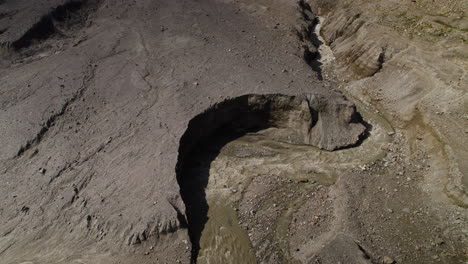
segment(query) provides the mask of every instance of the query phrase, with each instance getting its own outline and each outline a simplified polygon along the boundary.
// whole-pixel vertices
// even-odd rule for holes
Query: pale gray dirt
[[[128,246],[147,239],[158,242],[164,233],[178,234],[175,242],[170,242],[170,251],[158,257],[173,261],[175,256],[185,263],[190,259],[190,245],[183,245],[182,251],[172,245],[189,239],[177,216],[185,211],[179,192],[175,172],[180,137],[184,132],[190,119],[210,106],[227,98],[249,93],[272,93],[295,94],[310,92],[332,95],[315,77],[314,73],[303,61],[295,34],[286,26],[276,29],[241,10],[231,3],[219,1],[103,1],[83,26],[61,39],[63,47],[53,46],[57,34],[49,40],[33,44],[28,49],[42,48],[29,55],[25,50],[7,52],[0,74],[2,83],[0,125],[2,147],[1,221],[0,255],[2,263],[20,263],[24,261],[43,263],[88,261],[104,263],[119,259],[124,263],[138,260],[153,242],[146,242],[140,247]],[[31,24],[20,19],[24,14],[12,12],[11,21],[21,21],[11,26],[29,28]],[[46,5],[48,10],[57,3],[35,1],[32,7]],[[1,4],[2,11],[10,8],[10,0]],[[147,256],[149,260],[156,261],[155,257]]]

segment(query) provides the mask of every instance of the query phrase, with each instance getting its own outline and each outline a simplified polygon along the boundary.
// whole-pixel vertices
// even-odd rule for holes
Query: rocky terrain
[[[0,253],[0,263],[425,263],[464,263],[468,262],[467,158],[467,22],[465,1],[417,1],[245,0],[134,0],[50,0],[26,1],[0,0]]]
[[[436,3],[432,1],[380,1],[376,3],[372,1],[353,2],[353,6],[348,8],[346,1],[335,6],[330,2],[324,3],[318,1],[313,3],[316,11],[327,17],[320,33],[332,50],[337,62],[336,70],[345,82],[345,89],[354,96],[370,103],[398,128],[405,129],[418,123],[417,134],[432,134],[433,141],[438,141],[441,146],[431,146],[442,151],[437,159],[445,161],[446,180],[444,192],[450,196],[454,201],[464,207],[468,205],[466,188],[468,184],[466,163],[467,149],[465,145],[458,142],[467,142],[466,89],[468,82],[466,75],[468,53],[466,49],[468,20],[465,16],[468,4],[462,1],[452,1]]]

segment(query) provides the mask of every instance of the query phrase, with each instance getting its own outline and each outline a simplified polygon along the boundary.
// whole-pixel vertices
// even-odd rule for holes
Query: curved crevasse
[[[180,141],[177,169],[177,179],[180,186],[182,198],[186,206],[186,213],[192,246],[192,262],[196,262],[200,247],[200,238],[205,224],[208,220],[208,205],[205,192],[210,174],[209,169],[211,163],[227,143],[250,133],[261,132],[266,137],[276,141],[297,145],[312,145],[328,151],[354,146],[360,143],[366,135],[367,129],[354,106],[342,97],[338,97],[328,100],[319,95],[311,95],[291,96],[276,94],[269,95],[247,95],[227,100],[216,105],[191,120],[186,131]]]

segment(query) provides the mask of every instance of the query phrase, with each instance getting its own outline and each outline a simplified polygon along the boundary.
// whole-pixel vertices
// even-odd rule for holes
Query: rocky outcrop
[[[183,161],[192,148],[200,144],[209,144],[209,140],[216,134],[224,134],[227,138],[236,137],[246,133],[270,129],[264,132],[274,139],[296,144],[312,145],[330,151],[344,148],[358,144],[365,134],[366,128],[354,105],[341,96],[329,97],[311,94],[298,96],[291,96],[276,94],[270,95],[248,95],[226,100],[215,105],[190,121],[188,128],[181,140],[179,163]]]
[[[368,132],[364,122],[353,104],[343,98],[337,98],[334,100],[328,100],[323,97],[312,96],[309,100],[312,109],[315,109],[317,116],[316,124],[311,129],[309,138],[310,138],[309,144],[314,145],[327,150],[335,150],[357,145],[362,141]]]

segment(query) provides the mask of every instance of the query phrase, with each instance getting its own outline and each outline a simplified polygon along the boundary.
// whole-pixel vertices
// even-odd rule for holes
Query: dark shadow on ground
[[[208,183],[210,175],[210,165],[226,144],[249,133],[254,133],[271,127],[292,129],[302,133],[304,128],[311,129],[316,123],[318,119],[318,113],[313,108],[304,109],[303,104],[306,97],[302,96],[291,96],[275,94],[268,95],[246,95],[224,101],[215,105],[204,112],[196,116],[189,122],[188,127],[180,141],[178,161],[176,167],[177,180],[180,187],[180,193],[186,207],[186,213],[189,234],[192,246],[191,263],[196,263],[200,249],[200,240],[202,232],[208,219],[208,213],[209,207],[207,203],[205,189]],[[358,113],[351,117],[351,122],[367,124]],[[369,134],[365,134],[358,143],[359,145]],[[299,115],[302,119],[296,120]]]
[[[301,42],[308,43],[308,44],[303,46],[304,53],[303,56],[304,60],[311,68],[316,73],[319,80],[323,80],[322,71],[321,55],[318,49],[323,43],[315,33],[316,28],[320,21],[313,13],[309,4],[302,0],[298,2],[300,12],[304,21],[306,22],[307,26],[301,30],[303,32],[296,32]]]
[[[202,232],[208,219],[208,213],[209,207],[207,203],[205,189],[208,183],[210,164],[218,155],[223,146],[232,141],[249,133],[256,132],[269,127],[269,113],[259,109],[249,109],[245,107],[248,105],[248,96],[242,96],[235,99],[223,102],[203,113],[191,120],[187,129],[181,140],[179,148],[179,155],[176,172],[182,198],[186,207],[186,213],[188,224],[189,234],[192,245],[191,263],[196,263],[200,249],[200,240]]]
[[[359,137],[358,141],[354,144],[342,147],[335,150],[335,151],[340,150],[354,148],[361,146],[365,140],[371,136],[373,128],[373,126],[369,123],[365,121],[360,113],[356,111],[353,115],[352,118],[352,123],[359,123],[365,126],[365,131]]]
[[[186,162],[178,171],[177,175],[179,179],[179,183],[181,190],[181,195],[186,207],[186,212],[190,238],[192,245],[191,263],[196,263],[200,249],[200,239],[206,223],[208,220],[208,213],[209,207],[207,203],[205,189],[207,186],[210,175],[210,166],[219,154],[222,148],[228,143],[246,134],[247,133],[229,134],[231,131],[223,130],[228,134],[224,134],[221,130],[219,134],[212,136],[211,140],[202,144],[197,145],[187,156]]]

